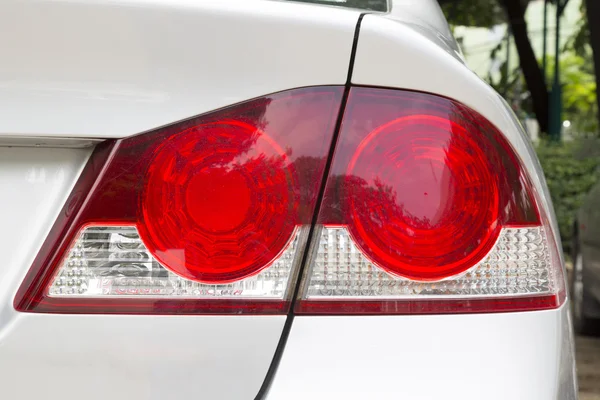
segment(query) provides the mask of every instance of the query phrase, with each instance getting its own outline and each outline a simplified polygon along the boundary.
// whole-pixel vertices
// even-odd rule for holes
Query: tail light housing
[[[503,135],[483,117],[472,110],[451,100],[426,94],[382,89],[352,88],[350,93],[317,223],[318,235],[314,241],[296,312],[311,314],[394,314],[516,311],[557,307],[564,297],[564,286],[560,261],[547,217],[537,205],[535,190],[514,151]]]
[[[18,311],[74,313],[285,314],[294,300],[296,314],[410,314],[521,311],[557,308],[565,299],[564,275],[554,235],[534,187],[521,162],[506,138],[485,117],[452,100],[424,93],[359,87],[349,88],[345,102],[342,87],[318,87],[278,93],[123,140],[105,142],[96,149],[17,294],[14,305]],[[337,116],[342,122],[335,133]]]
[[[15,306],[19,311],[88,313],[286,313],[312,218],[340,106],[343,87],[322,87],[289,91],[262,98],[148,133],[101,145],[91,159],[17,295]]]

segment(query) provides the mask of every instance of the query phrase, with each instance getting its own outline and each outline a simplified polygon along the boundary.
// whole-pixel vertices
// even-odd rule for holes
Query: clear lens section
[[[317,300],[321,297],[325,300],[340,299],[390,299],[423,297],[430,298],[463,296],[488,297],[510,296],[531,294],[539,295],[555,293],[555,278],[552,271],[547,239],[542,228],[538,227],[524,228],[504,228],[490,253],[475,266],[464,273],[444,280],[432,282],[418,282],[391,275],[368,260],[355,245],[345,227],[323,227],[318,248],[314,253],[310,277],[303,298]]]
[[[288,281],[294,264],[299,239],[303,230],[297,228],[284,251],[265,269],[256,275],[230,284],[204,284],[183,278],[165,268],[154,259],[141,240],[136,228],[132,226],[112,226],[110,227],[87,227],[79,235],[49,289],[49,297],[89,296],[94,297],[114,296],[129,297],[157,297],[218,298],[242,298],[281,299],[285,297]]]

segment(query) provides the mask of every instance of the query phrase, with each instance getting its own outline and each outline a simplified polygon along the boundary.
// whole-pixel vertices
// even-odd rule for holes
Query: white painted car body
[[[0,47],[5,48],[0,70],[0,132],[20,136],[38,135],[45,136],[118,138],[129,136],[249,99],[292,88],[345,83],[356,24],[360,12],[341,9],[275,1],[207,1],[185,0],[164,1],[142,0],[107,1],[102,0],[52,1],[37,0],[9,1],[0,3]]]
[[[356,27],[362,12],[343,8],[264,0],[76,0],[62,1],[6,0],[0,3],[0,41],[4,56],[0,68],[0,194],[0,250],[4,256],[0,272],[0,389],[3,398],[26,399],[187,398],[254,399],[265,381],[264,399],[482,399],[568,400],[577,398],[568,300],[560,309],[534,312],[473,315],[296,317],[275,373],[267,377],[287,316],[185,316],[67,315],[19,313],[12,307],[15,294],[92,151],[90,139],[123,138],[268,93],[305,86],[346,85]],[[437,4],[432,0],[392,0],[390,13],[372,13],[362,17],[350,83],[425,91],[458,100],[485,116],[504,133],[524,162],[547,215],[554,216],[541,169],[519,123],[500,97],[465,66]]]

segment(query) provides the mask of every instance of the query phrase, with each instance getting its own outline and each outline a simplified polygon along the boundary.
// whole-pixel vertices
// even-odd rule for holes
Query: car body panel
[[[306,86],[345,84],[359,11],[289,2],[254,0],[216,0],[206,1],[184,0],[123,0],[117,1],[95,0],[7,0],[0,3],[0,46],[4,51],[0,66],[0,135],[121,138],[139,133],[239,102],[279,91]]]
[[[335,397],[354,399],[374,398],[383,399],[409,398],[420,399],[458,398],[463,399],[498,399],[519,398],[541,400],[577,399],[573,355],[573,336],[570,321],[570,310],[568,301],[558,310],[518,313],[438,316],[358,317],[296,317],[269,395],[267,399],[325,399]],[[484,115],[505,135],[521,159],[532,180],[534,191],[559,248],[554,259],[559,269],[563,269],[558,228],[543,173],[531,144],[513,113],[497,93],[465,66],[455,48],[425,25],[415,26],[416,19],[408,23],[383,15],[372,14],[364,16],[361,25],[351,80],[353,84],[424,91],[455,99]],[[302,376],[302,385],[291,386],[298,376]]]
[[[29,313],[16,316],[3,329],[0,345],[0,371],[2,378],[2,394],[8,399],[121,399],[181,399],[194,398],[233,399],[253,399],[258,392],[272,360],[286,316],[162,316],[58,315]]]
[[[348,400],[377,399],[420,399],[502,400],[509,399],[548,400],[570,399],[558,396],[556,383],[560,381],[561,365],[573,365],[567,360],[561,360],[561,353],[554,351],[563,345],[564,326],[568,326],[566,307],[557,310],[534,312],[472,315],[408,316],[296,317],[284,353],[267,399],[272,400],[290,400],[343,398]]]
[[[390,0],[391,9],[389,13],[385,14],[381,14],[382,17],[404,23],[405,25],[410,26],[417,30],[430,33],[431,37],[444,42],[446,46],[451,47],[454,52],[461,53],[458,44],[453,36],[449,26],[437,0],[423,0],[419,1],[411,0]]]

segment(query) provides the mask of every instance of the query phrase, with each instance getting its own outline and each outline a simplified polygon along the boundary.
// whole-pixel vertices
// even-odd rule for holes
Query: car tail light
[[[553,308],[564,301],[564,281],[556,244],[546,216],[537,204],[535,192],[517,156],[502,134],[483,117],[467,107],[447,99],[426,94],[382,89],[351,88],[321,207],[296,312],[310,314],[335,314],[485,312],[512,311]]]
[[[100,145],[90,160],[14,300],[18,311],[85,313],[286,313],[300,261],[303,254],[341,103],[343,87],[322,87],[295,90],[272,95],[141,135]]]
[[[351,88],[342,111],[342,87],[324,87],[293,90],[258,99],[148,133],[98,145],[17,294],[14,307],[20,311],[80,313],[280,313],[287,313],[306,252],[306,262],[294,309],[297,314],[409,314],[519,311],[555,308],[565,301],[563,271],[556,241],[544,208],[519,159],[505,137],[481,115],[451,100],[427,94],[385,89]],[[334,135],[336,118],[343,110],[340,132]],[[328,170],[325,188],[322,180]]]

